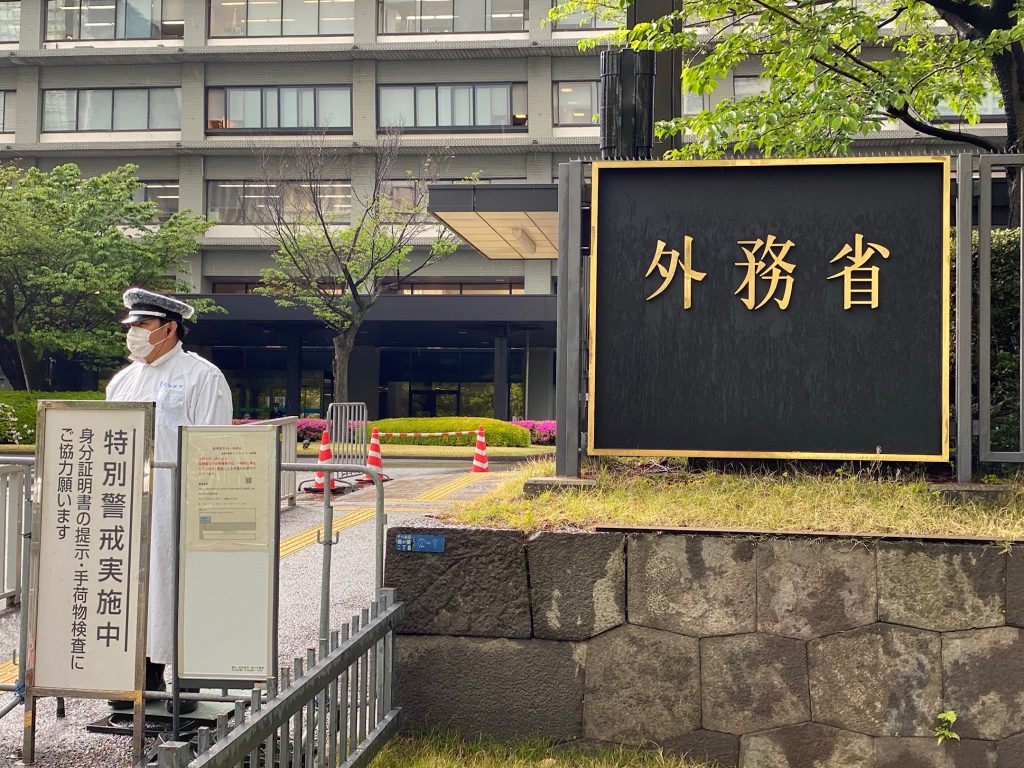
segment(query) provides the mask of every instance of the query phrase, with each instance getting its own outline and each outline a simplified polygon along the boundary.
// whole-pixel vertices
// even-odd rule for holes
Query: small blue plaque
[[[396,551],[405,552],[428,553],[443,553],[445,550],[445,535],[411,534],[396,534],[395,541]]]

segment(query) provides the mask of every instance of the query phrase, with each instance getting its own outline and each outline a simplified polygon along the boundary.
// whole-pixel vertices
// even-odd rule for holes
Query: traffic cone
[[[484,473],[489,472],[487,452],[484,427],[479,426],[476,435],[476,445],[472,468],[471,472],[477,472]]]
[[[377,468],[382,482],[390,479],[383,472],[380,438],[378,428],[374,427],[372,429],[366,464],[368,466]],[[372,483],[374,479],[369,475],[364,473],[360,479],[360,483]]]
[[[332,463],[332,457],[329,432],[325,429],[322,434],[322,440],[318,458],[318,464]],[[317,471],[315,475],[314,483],[311,491],[315,493],[323,493],[325,489],[325,481],[323,472]],[[337,490],[335,477],[332,475],[330,481],[330,492],[334,494]]]

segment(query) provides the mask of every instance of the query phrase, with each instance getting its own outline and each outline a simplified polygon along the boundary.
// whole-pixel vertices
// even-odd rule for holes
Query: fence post
[[[957,158],[956,253],[956,303],[955,372],[956,451],[955,458],[957,483],[968,483],[972,481],[973,443],[973,417],[971,385],[973,364],[972,341],[972,274],[973,268],[972,245],[973,217],[972,213],[974,182],[973,173],[973,155],[962,152]]]

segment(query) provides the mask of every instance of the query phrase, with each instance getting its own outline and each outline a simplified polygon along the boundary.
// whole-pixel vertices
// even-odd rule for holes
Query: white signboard
[[[178,674],[180,679],[200,681],[259,681],[275,675],[278,542],[278,428],[271,426],[189,426],[181,429],[181,524],[179,541]]]
[[[153,405],[148,403],[110,403],[90,401],[41,401],[39,407],[29,641],[27,660],[27,687],[33,695],[97,696],[132,699],[143,684],[149,535]]]

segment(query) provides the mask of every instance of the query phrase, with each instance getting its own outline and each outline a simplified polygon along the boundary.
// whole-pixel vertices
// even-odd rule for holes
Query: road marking
[[[440,485],[416,497],[414,501],[436,501],[444,499],[452,495],[457,491],[465,487],[479,479],[483,473],[467,473],[467,474],[456,478]]]
[[[0,684],[10,684],[16,682],[18,675],[18,665],[14,662],[10,660],[0,664]]]

